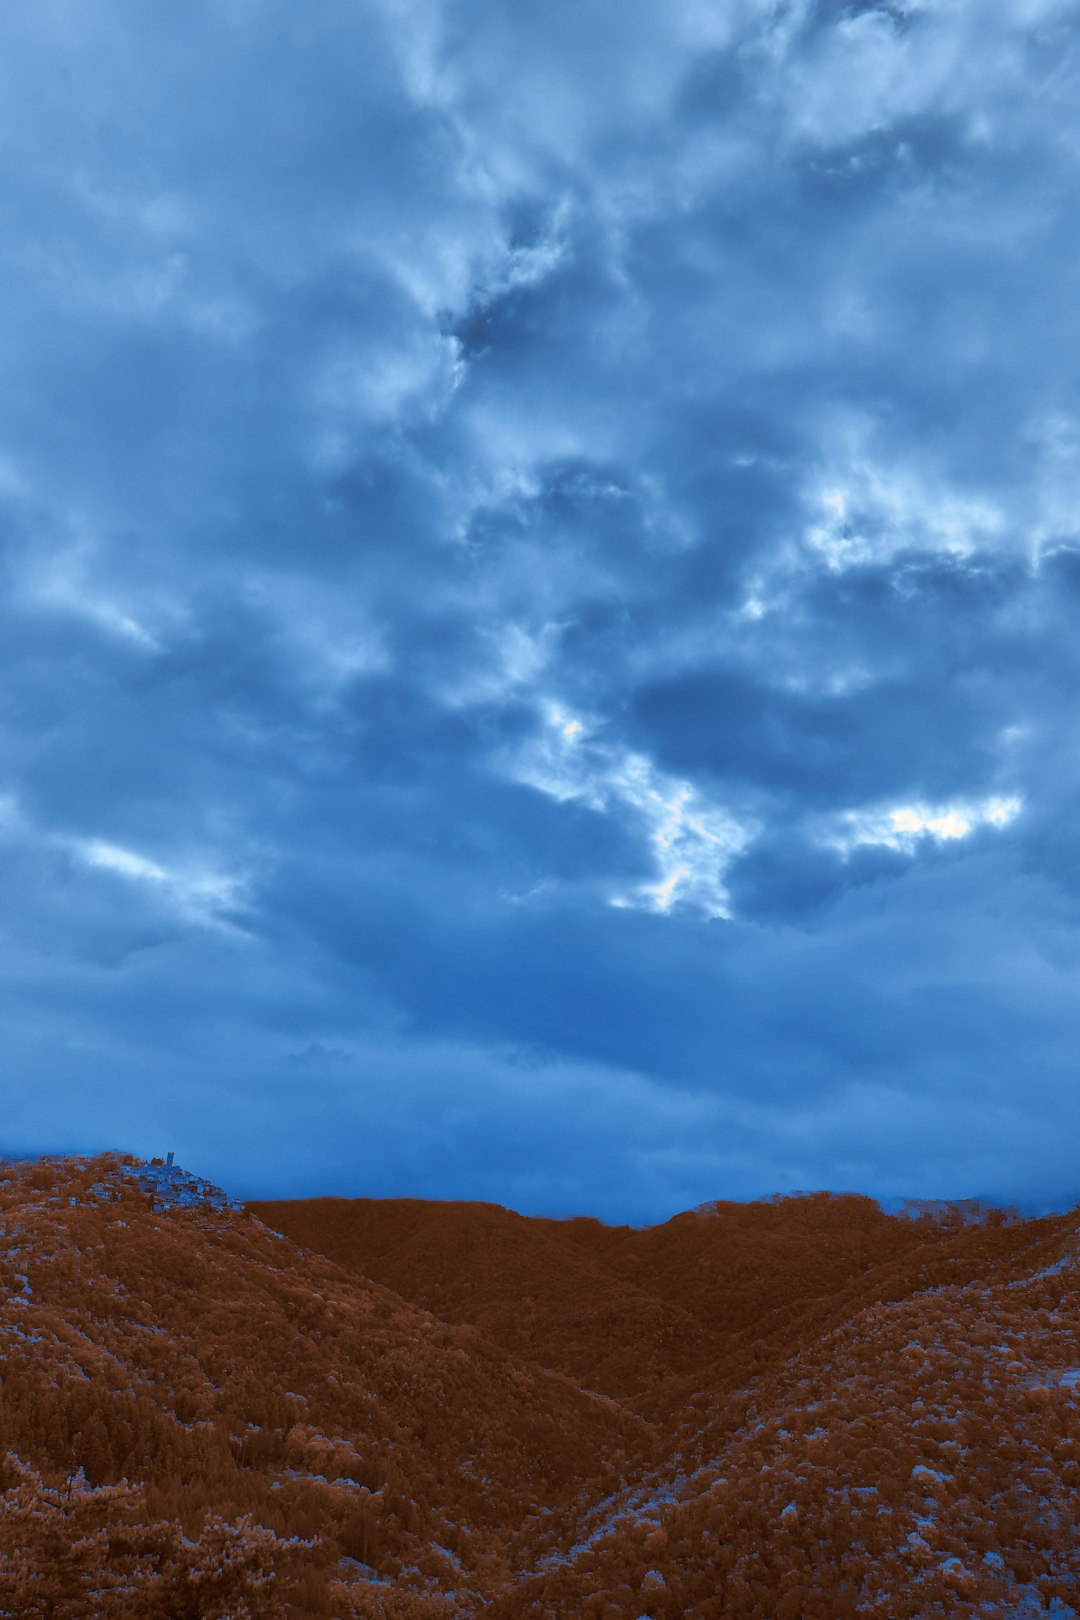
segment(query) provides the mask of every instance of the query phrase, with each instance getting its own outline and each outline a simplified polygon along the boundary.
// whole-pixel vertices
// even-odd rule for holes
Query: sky
[[[708,1200],[810,1189],[1067,1204],[1080,1200],[1080,368],[1080,5],[1064,0],[557,0],[508,6],[499,0],[40,0],[0,16],[0,893],[0,1149],[165,1153],[243,1197],[354,1195],[483,1198],[524,1211],[645,1223]]]

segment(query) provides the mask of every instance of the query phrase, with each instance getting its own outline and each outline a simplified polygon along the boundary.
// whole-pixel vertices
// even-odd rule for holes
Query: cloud
[[[841,818],[842,831],[825,835],[825,841],[846,852],[860,845],[878,845],[911,852],[924,837],[939,842],[967,839],[979,827],[1004,827],[1014,820],[1022,806],[1017,798],[991,798],[981,803],[928,806],[916,804],[895,806],[884,810],[845,812]]]
[[[92,868],[115,874],[121,878],[159,890],[170,906],[175,907],[182,917],[199,925],[232,929],[237,926],[229,917],[243,909],[243,880],[237,876],[196,867],[167,869],[143,855],[97,839],[76,840],[74,847],[79,859]]]
[[[1080,865],[1075,694],[1080,422],[1071,349],[1077,248],[1075,119],[1080,13],[1068,0],[844,6],[818,1],[500,7],[487,0],[195,4],[174,20],[113,0],[93,20],[71,0],[45,0],[0,22],[9,87],[0,119],[11,223],[0,265],[7,334],[0,420],[0,777],[5,1039],[19,1094],[7,1145],[38,1145],[57,1116],[83,1141],[160,1149],[162,1134],[238,1190],[430,1191],[643,1218],[716,1196],[825,1184],[892,1193],[1066,1195]],[[963,1165],[942,1147],[968,1122]]]
[[[628,890],[612,890],[608,902],[620,908],[638,906],[663,913],[688,904],[710,918],[729,916],[724,878],[728,866],[754,835],[721,807],[704,801],[689,783],[664,776],[647,758],[592,737],[593,725],[549,705],[543,730],[533,737],[510,766],[511,775],[560,802],[580,800],[599,813],[631,820],[646,837],[654,871],[652,878]]]

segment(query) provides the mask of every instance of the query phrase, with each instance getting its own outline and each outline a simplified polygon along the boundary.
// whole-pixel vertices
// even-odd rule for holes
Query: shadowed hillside
[[[0,1167],[0,1615],[26,1620],[259,1620],[285,1616],[425,1620],[474,1615],[599,1620],[834,1620],[841,1616],[1072,1615],[1080,1557],[1080,1320],[1077,1215],[1022,1221],[939,1208],[913,1218],[885,1215],[868,1199],[819,1195],[705,1208],[646,1231],[524,1218],[490,1205],[330,1199],[238,1208],[195,1176],[109,1156]]]
[[[514,1353],[542,1366],[561,1369],[589,1387],[653,1414],[682,1398],[687,1381],[723,1358],[757,1357],[788,1322],[802,1322],[808,1308],[841,1294],[868,1271],[923,1248],[927,1235],[919,1223],[886,1216],[870,1198],[821,1195],[748,1204],[717,1203],[650,1229],[611,1228],[587,1219],[561,1221],[526,1218],[494,1205],[410,1200],[322,1199],[251,1204],[249,1208],[296,1240],[369,1276],[448,1321],[473,1324]]]
[[[119,1160],[69,1161],[8,1168],[0,1183],[0,1286],[3,1292],[3,1382],[0,1388],[0,1448],[8,1455],[3,1550],[64,1509],[34,1505],[41,1493],[81,1469],[89,1489],[137,1481],[134,1517],[160,1527],[146,1552],[172,1560],[154,1614],[209,1616],[233,1612],[203,1598],[183,1537],[203,1546],[219,1517],[232,1523],[249,1514],[272,1534],[266,1556],[281,1554],[283,1577],[253,1603],[252,1614],[274,1613],[284,1591],[295,1614],[351,1613],[347,1594],[326,1582],[356,1572],[343,1558],[370,1567],[355,1612],[394,1615],[469,1612],[501,1568],[499,1551],[524,1502],[542,1502],[556,1523],[583,1491],[609,1490],[652,1439],[641,1421],[559,1378],[525,1367],[471,1329],[450,1327],[385,1289],[293,1245],[247,1214],[184,1203],[163,1210]],[[0,1564],[0,1611],[17,1615],[135,1613],[128,1598],[111,1610],[100,1592],[61,1595],[59,1608],[34,1605],[29,1576]],[[281,1549],[272,1539],[298,1536],[313,1546]],[[124,1503],[102,1496],[110,1527]],[[409,1604],[409,1590],[434,1592],[433,1602]]]

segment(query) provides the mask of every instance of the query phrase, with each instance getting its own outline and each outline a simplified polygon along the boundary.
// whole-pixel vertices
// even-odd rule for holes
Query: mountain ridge
[[[814,1620],[1017,1614],[1026,1603],[1067,1618],[1080,1565],[1076,1488],[1080,1483],[1080,1212],[1036,1219],[945,1210],[890,1215],[859,1195],[816,1194],[686,1212],[652,1229],[530,1218],[490,1205],[332,1199],[231,1205],[223,1193],[175,1168],[168,1179],[127,1155],[0,1165],[0,1615],[60,1619],[235,1620],[468,1617],[610,1620]],[[207,1195],[161,1202],[163,1179]]]

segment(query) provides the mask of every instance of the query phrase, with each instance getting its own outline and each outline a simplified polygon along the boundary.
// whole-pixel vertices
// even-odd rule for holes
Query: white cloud
[[[166,882],[168,875],[164,869],[148,859],[124,848],[97,839],[77,843],[76,848],[82,859],[89,865],[116,872],[125,876],[148,882]]]
[[[861,845],[880,845],[910,854],[924,838],[943,843],[965,839],[980,827],[1005,827],[1020,813],[1022,802],[1017,796],[987,798],[980,801],[961,801],[934,806],[918,803],[902,804],[889,807],[846,811],[822,830],[821,842],[846,853]]]
[[[187,922],[229,936],[246,937],[247,931],[234,920],[237,910],[249,908],[249,879],[243,872],[227,870],[218,857],[202,854],[166,863],[137,850],[103,838],[54,831],[36,824],[24,811],[14,793],[0,793],[0,841],[21,851],[58,855],[92,871],[100,872],[151,894],[172,913]]]
[[[579,801],[599,812],[631,823],[647,843],[655,869],[654,879],[627,890],[612,890],[606,897],[613,906],[665,913],[685,907],[712,917],[729,916],[725,876],[730,865],[756,834],[757,827],[741,823],[724,808],[708,803],[691,784],[663,773],[644,755],[604,741],[595,722],[569,714],[560,705],[549,706],[544,733],[509,765],[509,774],[561,802]]]
[[[40,609],[74,615],[150,652],[161,650],[159,640],[129,603],[123,600],[112,582],[97,576],[102,569],[99,546],[88,535],[45,554],[29,568],[21,584],[21,594],[27,602]]]
[[[104,840],[75,838],[68,841],[73,852],[87,866],[114,874],[118,877],[156,890],[170,907],[186,920],[201,926],[237,935],[245,933],[229,916],[244,900],[246,885],[243,878],[197,863],[167,867],[142,854]]]
[[[813,515],[804,535],[804,546],[834,572],[869,563],[884,563],[903,551],[930,551],[963,558],[994,543],[1006,530],[1005,515],[987,498],[950,487],[929,468],[905,467],[901,458],[886,459],[875,455],[856,428],[848,449],[810,497]]]

